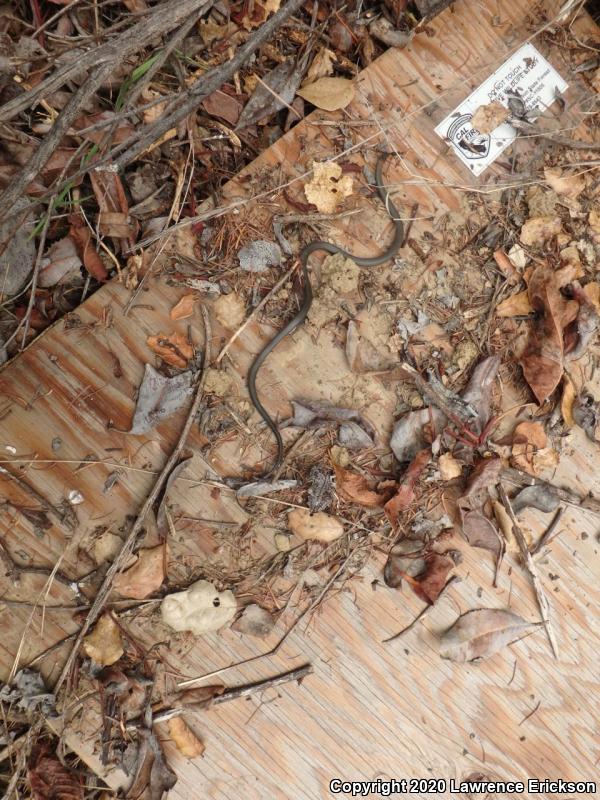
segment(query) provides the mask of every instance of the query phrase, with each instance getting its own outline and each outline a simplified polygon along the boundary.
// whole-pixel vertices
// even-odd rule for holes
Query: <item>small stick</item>
[[[536,565],[528,548],[526,540],[517,520],[510,501],[502,484],[498,484],[498,490],[500,498],[511,520],[513,532],[518,543],[525,564],[530,574],[538,603],[539,608],[553,652],[555,658],[558,658],[558,644],[552,627],[550,621],[550,607],[539,576]]]
[[[313,668],[310,663],[303,666],[267,679],[226,689],[223,693],[212,698],[210,706],[247,696],[293,681],[301,682],[305,677],[313,672]],[[153,718],[154,723],[164,722],[168,720],[181,715],[187,711],[193,710],[193,705],[188,706],[176,706],[157,713]],[[132,720],[126,727],[137,727],[136,720]]]
[[[280,288],[284,285],[297,267],[297,261],[292,266],[280,279],[273,287],[270,291],[256,307],[223,347],[216,359],[214,363],[218,365],[234,343],[250,323],[256,317],[272,296],[278,292]]]
[[[540,552],[542,548],[550,543],[554,539],[557,534],[555,532],[564,512],[564,507],[560,507],[556,512],[552,520],[545,531],[542,535],[537,543],[530,551],[532,556],[533,556]]]
[[[559,487],[547,481],[541,480],[518,470],[507,468],[502,471],[501,475],[502,479],[507,481],[512,484],[519,486],[525,486],[538,485],[546,487],[554,491],[561,501],[569,505],[575,506],[583,510],[596,514],[600,514],[600,500],[588,494],[579,494],[573,491]]]
[[[435,605],[435,604],[426,605],[418,615],[413,619],[411,623],[397,633],[386,639],[382,640],[382,643],[388,643],[397,639],[410,631],[418,622],[422,620]],[[457,582],[461,579],[455,575],[448,580],[439,594],[436,602],[442,595],[453,583]]]
[[[54,692],[57,693],[69,675],[83,640],[88,631],[100,615],[106,603],[112,588],[113,580],[122,569],[135,544],[137,538],[143,526],[148,513],[157,499],[174,467],[178,462],[199,409],[203,394],[203,388],[207,371],[206,356],[208,344],[205,326],[205,362],[201,376],[197,383],[196,392],[178,440],[164,466],[158,476],[152,489],[146,499],[121,549],[108,570],[91,608],[79,632],[65,664],[55,685]],[[208,313],[205,307],[201,305],[201,311],[204,323],[208,317]]]

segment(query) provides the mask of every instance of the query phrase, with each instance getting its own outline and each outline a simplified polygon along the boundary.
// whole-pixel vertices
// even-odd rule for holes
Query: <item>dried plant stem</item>
[[[110,567],[82,626],[77,636],[73,646],[54,688],[56,694],[67,679],[79,651],[82,641],[90,628],[100,615],[107,601],[112,588],[113,580],[122,569],[128,557],[131,553],[138,536],[141,531],[148,513],[156,501],[178,461],[201,403],[206,372],[204,368],[198,381],[194,398],[178,440],[162,470],[158,475],[154,485],[146,499],[121,549]],[[205,307],[201,305],[201,311],[205,328],[205,363],[208,341],[206,321],[208,317],[208,313]]]
[[[300,681],[313,672],[312,664],[306,664],[300,667],[264,680],[227,689],[220,695],[216,695],[212,700],[209,707],[214,705],[245,697],[294,681]],[[164,722],[193,709],[193,707],[185,706],[176,706],[157,713],[153,718],[154,723]]]
[[[553,652],[554,657],[558,659],[559,652],[558,645],[550,620],[550,610],[549,603],[542,585],[537,568],[529,551],[525,537],[520,527],[509,499],[503,486],[498,483],[498,490],[500,498],[505,509],[511,520],[513,532],[519,546],[523,560],[529,572],[536,595],[539,608]]]
[[[215,360],[215,364],[218,365],[234,343],[248,326],[257,316],[267,303],[279,290],[287,281],[297,267],[297,263],[294,263],[292,267],[285,273],[242,324],[234,333],[223,347]]]
[[[533,556],[540,552],[542,548],[549,544],[554,539],[557,534],[556,529],[561,519],[565,509],[561,506],[556,512],[553,518],[545,531],[540,538],[536,545],[530,551],[532,556]]]

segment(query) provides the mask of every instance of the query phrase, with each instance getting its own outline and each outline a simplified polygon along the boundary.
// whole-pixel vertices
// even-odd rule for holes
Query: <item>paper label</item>
[[[435,128],[435,132],[442,138],[450,142],[462,162],[466,164],[474,175],[479,175],[516,139],[517,130],[507,123],[500,124],[491,134],[483,134],[472,126],[470,122],[474,112],[481,106],[496,101],[508,108],[508,99],[511,95],[523,102],[529,119],[533,120],[556,100],[557,95],[565,91],[568,85],[559,74],[539,52],[534,46],[528,43],[524,45],[516,52],[478,88]]]

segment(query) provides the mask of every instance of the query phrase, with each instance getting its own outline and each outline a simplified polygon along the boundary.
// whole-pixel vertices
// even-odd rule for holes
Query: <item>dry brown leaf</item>
[[[561,233],[562,231],[562,225],[560,217],[556,216],[541,216],[543,217],[532,218],[526,221],[521,230],[520,241],[524,244],[530,246],[542,246],[546,240]]]
[[[344,468],[334,463],[334,468],[336,480],[336,489],[338,496],[346,501],[370,508],[382,506],[386,500],[386,496],[371,490],[365,477]]]
[[[550,167],[544,169],[544,175],[547,182],[556,193],[571,199],[577,198],[585,188],[585,177],[581,174],[571,174],[565,173],[565,171],[558,167]]]
[[[589,300],[593,303],[595,307],[597,312],[600,313],[600,284],[597,282],[590,282],[583,287],[583,291],[586,295]]]
[[[176,696],[173,700],[181,705],[193,707],[196,710],[208,708],[211,704],[213,699],[217,696],[222,695],[225,690],[225,686],[221,684],[210,685],[195,687],[184,691],[180,694]]]
[[[167,363],[178,368],[183,369],[187,367],[189,361],[193,356],[193,349],[187,338],[176,332],[174,332],[169,335],[160,333],[155,336],[151,336],[146,339],[147,343],[154,352]]]
[[[499,304],[496,308],[496,316],[506,318],[517,316],[528,316],[534,312],[529,299],[529,292],[525,290],[508,297]]]
[[[509,611],[498,609],[475,609],[462,614],[451,628],[440,638],[440,655],[444,658],[457,662],[467,662],[489,658],[506,646],[536,629],[542,623],[532,623]]]
[[[353,191],[353,181],[350,175],[342,175],[342,170],[339,164],[332,162],[313,162],[313,179],[304,186],[305,195],[308,201],[316,206],[318,211],[322,213],[334,213],[338,204],[346,197],[351,195]]]
[[[414,577],[407,574],[402,575],[418,597],[428,604],[434,604],[446,584],[449,572],[454,568],[455,564],[453,559],[446,555],[433,552],[428,554],[424,557],[425,563],[425,570]]]
[[[568,310],[566,302],[560,293],[556,281],[556,273],[541,264],[535,269],[530,278],[528,290],[531,307],[541,316],[532,326],[528,342],[520,360],[525,377],[540,404],[550,396],[559,384],[563,374],[563,331]]]
[[[28,762],[27,779],[33,800],[84,800],[84,786],[82,778],[67,769],[54,754],[50,754],[50,748],[47,742],[35,745]]]
[[[415,498],[415,485],[418,480],[420,475],[429,462],[432,453],[428,447],[418,452],[404,473],[395,496],[385,504],[384,508],[385,512],[393,527],[397,528],[399,515],[411,505]]]
[[[42,261],[37,284],[41,287],[50,287],[79,276],[82,264],[73,240],[69,235],[54,242],[49,248]]]
[[[205,111],[212,116],[216,116],[224,120],[229,124],[234,125],[238,122],[242,109],[242,105],[238,99],[220,90],[217,90],[208,96],[202,103]]]
[[[250,635],[259,638],[266,638],[271,632],[275,624],[275,619],[271,613],[257,604],[253,603],[245,607],[239,619],[232,624],[231,628],[240,633]]]
[[[345,108],[354,99],[355,91],[353,82],[347,79],[338,77],[323,77],[311,84],[302,86],[297,92],[298,95],[318,108],[327,111],[333,111]]]
[[[438,460],[438,464],[442,480],[449,481],[461,476],[462,472],[462,464],[449,453],[443,453]]]
[[[83,642],[83,648],[87,655],[97,664],[104,666],[108,666],[114,664],[124,654],[124,649],[119,627],[109,612],[107,612],[100,617],[91,634],[86,637]]]
[[[513,262],[503,249],[498,249],[492,254],[496,263],[505,276],[509,285],[515,285],[520,281],[521,277]]]
[[[70,226],[69,235],[73,240],[79,256],[83,262],[85,268],[92,277],[99,281],[105,281],[108,277],[108,273],[102,260],[95,248],[92,242],[92,234],[81,213],[74,213],[69,216],[69,220]]]
[[[138,223],[129,216],[129,207],[125,192],[119,175],[114,171],[98,168],[89,172],[89,176],[99,208],[98,223],[101,233],[125,240],[124,248],[129,250],[133,248],[138,229]]]
[[[504,548],[502,539],[499,532],[491,520],[486,517],[482,511],[478,510],[466,512],[462,519],[462,532],[467,542],[473,547],[487,550],[494,554],[498,560],[503,553]]]
[[[510,114],[509,109],[504,106],[498,101],[495,101],[477,108],[472,117],[471,122],[472,127],[476,129],[483,134],[490,134],[500,125],[506,121]]]
[[[335,52],[323,46],[319,49],[312,62],[308,70],[304,84],[311,84],[315,82],[320,78],[332,75],[333,71],[333,62],[338,60]]]
[[[489,488],[496,485],[499,480],[502,467],[501,459],[494,457],[493,458],[481,459],[475,466],[470,476],[465,493],[458,499],[458,504],[461,509],[470,510],[480,509],[489,497]]]
[[[242,298],[233,291],[229,294],[219,296],[213,305],[213,309],[218,322],[224,327],[230,330],[234,330],[238,328],[246,317],[246,307]]]
[[[342,522],[337,518],[322,512],[311,514],[308,509],[301,508],[297,508],[288,513],[288,527],[295,534],[306,540],[311,539],[326,542],[331,542],[338,538],[343,534],[344,530]]]
[[[138,551],[138,559],[133,566],[124,572],[117,575],[113,582],[113,588],[123,597],[142,600],[159,589],[163,582],[165,575],[165,563],[168,556],[165,552],[165,545],[160,545],[156,547]]]
[[[197,298],[192,292],[183,296],[173,308],[171,309],[170,316],[172,320],[178,320],[188,318],[192,316],[194,312],[194,305]]]
[[[513,433],[513,443],[511,453],[511,463],[517,468],[534,475],[554,466],[558,463],[558,454],[548,444],[548,440],[543,426],[540,422],[526,421],[517,425]]]
[[[205,749],[205,745],[194,733],[181,716],[172,718],[168,722],[169,734],[180,752],[187,758],[194,758],[202,755]]]

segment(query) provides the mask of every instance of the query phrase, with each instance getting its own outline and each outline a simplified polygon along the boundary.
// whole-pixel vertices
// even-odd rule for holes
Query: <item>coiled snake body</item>
[[[404,239],[404,227],[398,213],[383,184],[383,165],[387,156],[383,155],[378,160],[375,176],[377,192],[395,226],[393,239],[386,251],[378,256],[370,257],[360,257],[352,254],[332,243],[320,240],[312,241],[302,249],[300,258],[303,280],[303,296],[300,310],[269,342],[257,356],[248,373],[247,384],[250,397],[254,406],[275,437],[277,448],[277,456],[268,476],[278,470],[282,463],[284,455],[283,441],[279,429],[262,404],[257,394],[256,381],[259,370],[268,356],[283,339],[303,324],[310,310],[313,298],[313,294],[307,266],[310,255],[318,251],[323,251],[331,255],[339,254],[354,261],[359,267],[371,267],[379,265],[392,258],[398,251]]]

